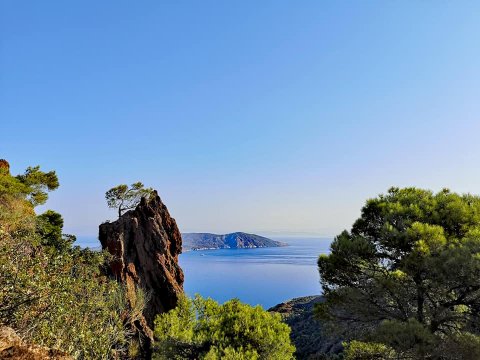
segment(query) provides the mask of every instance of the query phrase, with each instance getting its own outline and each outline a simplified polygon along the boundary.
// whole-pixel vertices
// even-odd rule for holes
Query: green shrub
[[[11,237],[4,233],[0,237],[0,323],[13,327],[25,338],[37,344],[61,349],[77,358],[90,359],[105,359],[113,356],[112,351],[123,352],[129,337],[129,333],[124,325],[130,313],[125,303],[124,289],[115,282],[100,276],[98,262],[102,261],[102,254],[87,254],[91,259],[86,262],[85,251],[76,250],[69,253],[52,255],[42,246],[30,241],[35,238],[35,233],[29,238],[19,238]]]
[[[252,360],[257,359],[274,360],[293,359],[294,348],[289,339],[290,328],[281,321],[280,315],[267,312],[259,306],[253,307],[242,303],[236,299],[231,300],[221,305],[211,299],[205,299],[197,295],[193,300],[186,297],[180,299],[177,307],[167,313],[158,315],[155,321],[155,334],[156,344],[155,359],[225,359]]]
[[[378,343],[355,341],[355,340],[345,344],[344,359],[347,360],[390,360],[397,359],[396,355],[394,350],[383,344]]]

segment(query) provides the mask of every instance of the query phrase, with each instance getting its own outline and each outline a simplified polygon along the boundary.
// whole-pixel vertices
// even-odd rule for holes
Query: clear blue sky
[[[80,1],[1,1],[0,7],[0,156],[10,161],[14,174],[38,163],[45,170],[56,169],[62,185],[51,197],[47,206],[64,214],[67,232],[83,235],[97,235],[97,224],[116,215],[105,207],[104,192],[114,185],[140,180],[157,189],[183,231],[294,233],[333,235],[352,224],[365,200],[387,190],[391,186],[417,186],[437,190],[449,186],[453,191],[480,193],[480,2],[396,1]]]

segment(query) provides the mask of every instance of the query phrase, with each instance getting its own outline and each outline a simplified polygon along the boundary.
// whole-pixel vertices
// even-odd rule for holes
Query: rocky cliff
[[[118,220],[100,225],[99,232],[99,239],[103,249],[107,249],[113,257],[109,264],[108,273],[119,281],[126,284],[128,300],[133,308],[137,302],[135,289],[142,288],[147,295],[149,300],[141,318],[136,321],[135,326],[146,337],[151,340],[152,336],[153,321],[156,314],[168,311],[176,306],[178,297],[183,291],[184,275],[178,263],[178,256],[182,250],[182,238],[175,221],[170,214],[155,190],[149,201],[143,198],[136,208],[123,214]]]

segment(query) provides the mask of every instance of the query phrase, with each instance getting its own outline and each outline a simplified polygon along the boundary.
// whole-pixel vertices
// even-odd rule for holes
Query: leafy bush
[[[252,307],[242,303],[236,299],[231,300],[221,305],[211,299],[205,299],[197,295],[193,300],[186,297],[180,298],[178,306],[167,313],[158,315],[155,321],[155,332],[156,346],[155,359],[224,359],[237,360],[249,359],[281,360],[293,359],[294,348],[289,339],[290,328],[282,322],[279,314],[274,314],[264,311],[260,306]]]
[[[345,344],[344,359],[347,360],[390,360],[398,359],[394,350],[385,345],[380,343],[367,342],[355,341],[355,340]]]

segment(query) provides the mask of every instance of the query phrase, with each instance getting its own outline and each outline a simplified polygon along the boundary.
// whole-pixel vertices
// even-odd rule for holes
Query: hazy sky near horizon
[[[0,6],[0,157],[10,161],[13,173],[21,173],[29,165],[40,165],[45,170],[56,169],[62,186],[51,195],[47,206],[64,214],[67,233],[96,236],[99,222],[115,218],[115,212],[107,209],[103,193],[113,185],[140,181],[157,189],[182,231],[220,232],[245,231],[269,234],[309,233],[329,237],[352,225],[366,199],[386,191],[391,186],[417,186],[437,191],[446,186],[455,191],[480,194],[480,2],[397,1],[145,1],[141,2],[119,1],[1,1]]]

